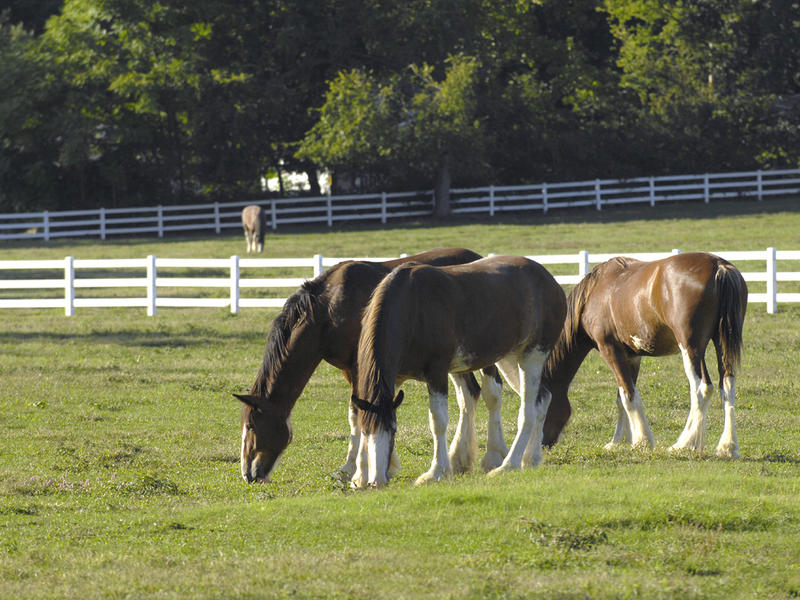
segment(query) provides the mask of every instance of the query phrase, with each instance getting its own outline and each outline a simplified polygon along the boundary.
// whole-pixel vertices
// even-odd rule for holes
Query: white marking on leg
[[[493,377],[484,374],[482,378],[482,385],[481,394],[488,411],[486,454],[482,460],[481,465],[484,471],[489,471],[500,466],[508,452],[508,447],[505,442],[503,432],[501,408],[502,408],[502,385]]]
[[[356,460],[355,471],[351,480],[351,487],[358,489],[365,488],[368,483],[369,457],[369,451],[367,445],[367,436],[362,434],[360,437],[360,442],[358,446],[358,452]]]
[[[616,398],[617,410],[618,411],[615,432],[611,441],[604,446],[605,450],[610,450],[619,445],[629,443],[631,442],[631,428],[629,420],[618,389],[618,394]]]
[[[470,470],[477,455],[477,441],[475,425],[475,416],[477,397],[470,394],[469,386],[463,377],[455,377],[451,375],[450,378],[454,384],[459,408],[459,419],[449,452],[449,458],[453,472],[462,473]]]
[[[631,431],[631,443],[633,447],[643,447],[654,448],[654,438],[646,417],[642,400],[637,388],[634,385],[632,398],[628,395],[622,387],[619,387],[619,394],[626,412]]]
[[[696,372],[686,348],[679,346],[683,358],[684,370],[690,386],[690,409],[686,424],[676,443],[669,449],[673,451],[687,449],[702,452],[704,447],[706,424],[705,416],[714,388],[701,380],[700,373]]]
[[[433,457],[430,469],[416,480],[416,485],[440,480],[451,475],[451,467],[447,451],[446,436],[448,421],[448,405],[447,394],[435,392],[430,392],[429,407],[429,423],[433,439]]]
[[[735,376],[724,376],[720,394],[723,402],[724,418],[725,418],[723,431],[716,449],[716,455],[720,457],[731,458],[739,458],[739,452],[734,411],[735,401]]]
[[[383,428],[378,428],[375,432],[367,435],[368,461],[369,466],[368,477],[369,485],[377,487],[384,487],[388,481],[388,474],[390,458],[392,435],[393,433]]]
[[[530,457],[533,462],[531,466],[535,466],[537,458],[541,458],[542,427],[549,403],[537,402],[537,398],[541,377],[542,369],[549,353],[536,349],[516,361],[516,369],[510,369],[512,362],[505,358],[496,364],[513,388],[512,380],[514,371],[517,372],[518,386],[521,382],[520,404],[517,433],[508,453],[500,467],[490,471],[489,475],[495,475],[501,472],[520,468],[523,464],[523,457],[530,442],[539,447],[531,450]],[[543,404],[544,411],[540,412]]]
[[[358,454],[361,438],[361,432],[359,424],[359,413],[351,403],[348,409],[348,418],[350,429],[350,434],[346,462],[338,471],[349,479],[351,479],[356,470],[356,459]]]
[[[552,392],[540,386],[536,402],[537,404],[536,421],[534,430],[534,434],[529,441],[523,454],[522,463],[522,467],[534,467],[540,464],[542,459],[541,453],[543,433],[542,432],[545,419],[552,397]]]

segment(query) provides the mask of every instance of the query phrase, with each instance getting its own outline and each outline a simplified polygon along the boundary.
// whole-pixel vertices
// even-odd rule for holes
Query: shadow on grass
[[[550,209],[546,214],[539,211],[504,213],[491,217],[487,215],[452,215],[443,219],[429,218],[400,219],[387,224],[358,222],[340,222],[331,227],[323,225],[282,225],[278,231],[268,233],[269,237],[275,238],[283,235],[312,234],[344,232],[365,232],[444,228],[475,225],[537,225],[560,224],[619,223],[643,220],[655,221],[691,218],[704,219],[785,212],[800,213],[800,204],[796,198],[774,198],[758,201],[750,198],[711,201],[708,205],[700,201],[662,202],[653,207],[646,205],[623,205],[605,206],[599,211],[591,207],[585,207]],[[115,245],[133,248],[171,241],[178,242],[200,242],[210,238],[240,240],[241,234],[237,231],[215,235],[210,232],[200,232],[178,235],[168,238],[115,236],[110,241]],[[46,247],[52,249],[65,248],[74,254],[80,246],[93,246],[101,242],[96,238],[63,238],[47,242]],[[7,241],[9,249],[40,249],[44,244],[39,240]]]

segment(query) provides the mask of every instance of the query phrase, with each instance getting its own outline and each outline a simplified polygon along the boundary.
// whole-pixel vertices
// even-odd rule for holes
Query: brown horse
[[[255,205],[250,205],[243,208],[241,217],[247,244],[247,252],[262,252],[266,225],[264,212],[261,206]]]
[[[651,262],[618,257],[596,266],[570,293],[564,331],[546,366],[543,378],[553,397],[544,427],[544,445],[554,444],[571,413],[567,389],[591,348],[597,348],[616,376],[618,417],[615,433],[606,449],[625,442],[653,447],[653,438],[636,385],[642,356],[662,356],[680,352],[690,387],[691,408],[685,428],[671,450],[690,449],[703,451],[706,413],[713,391],[705,361],[705,354],[709,341],[713,341],[716,351],[725,421],[723,432],[716,450],[718,456],[737,458],[738,452],[734,413],[735,396],[734,371],[741,354],[743,325],[747,300],[747,287],[741,273],[729,262],[709,253],[686,253]]]
[[[395,396],[395,386],[408,378],[426,382],[429,393],[429,422],[434,441],[434,453],[430,470],[417,479],[418,484],[450,476],[451,466],[445,445],[448,420],[448,373],[461,374],[496,364],[521,399],[517,435],[502,465],[489,474],[535,464],[541,460],[541,429],[549,401],[549,392],[538,393],[543,366],[561,331],[566,310],[565,293],[552,276],[539,264],[521,257],[495,256],[464,265],[437,268],[425,265],[409,264],[397,267],[377,287],[364,314],[358,348],[356,396],[352,399],[361,412],[362,444],[353,487],[384,485],[388,479],[396,425],[396,410],[403,392]]]
[[[236,395],[243,403],[242,419],[241,474],[247,482],[267,480],[277,459],[289,444],[292,434],[289,418],[295,403],[320,361],[324,360],[342,370],[349,383],[354,381],[353,370],[363,310],[376,286],[392,269],[408,261],[439,265],[467,263],[482,257],[472,251],[458,248],[447,248],[428,251],[408,257],[385,262],[348,261],[337,264],[314,279],[306,282],[286,302],[281,312],[274,321],[268,337],[262,366],[248,395]],[[453,460],[460,470],[469,470],[477,453],[474,419],[477,396],[481,394],[491,414],[484,467],[491,468],[500,464],[507,451],[503,438],[500,414],[501,402],[501,383],[495,368],[484,372],[482,391],[471,372],[453,377],[462,416],[451,450]],[[340,469],[348,479],[353,475],[361,435],[355,408],[351,405],[349,413],[351,429],[347,463]]]

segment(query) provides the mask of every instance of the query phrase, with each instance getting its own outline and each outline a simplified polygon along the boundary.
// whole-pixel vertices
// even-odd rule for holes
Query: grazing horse
[[[553,277],[539,264],[521,257],[495,256],[467,264],[440,268],[410,263],[397,267],[377,287],[364,313],[358,348],[356,392],[352,402],[358,407],[363,435],[357,470],[352,482],[354,487],[381,486],[387,483],[396,427],[396,410],[403,392],[395,396],[395,386],[406,379],[425,381],[429,392],[429,422],[434,441],[433,459],[430,470],[417,479],[417,484],[443,479],[451,474],[451,464],[445,447],[448,421],[448,373],[466,373],[495,364],[521,399],[517,434],[505,459],[491,474],[523,466],[536,465],[541,459],[541,430],[549,401],[549,392],[539,390],[541,371],[562,329],[566,308],[565,294]]]
[[[734,412],[735,396],[734,371],[741,354],[743,325],[747,300],[747,286],[740,272],[730,262],[709,253],[686,253],[651,262],[618,257],[596,266],[570,293],[564,331],[546,366],[543,380],[553,396],[544,427],[544,445],[554,444],[571,413],[567,389],[591,348],[596,348],[616,376],[618,387],[617,404],[618,416],[615,434],[606,449],[622,443],[654,447],[653,437],[636,384],[642,356],[662,356],[680,352],[690,387],[691,408],[684,430],[670,450],[690,449],[703,451],[706,413],[713,391],[705,361],[705,354],[709,341],[713,341],[717,357],[720,393],[724,409],[724,429],[716,450],[717,456],[738,458]]]
[[[247,242],[247,252],[262,252],[265,232],[265,215],[261,206],[255,205],[250,205],[243,208],[241,217],[245,235]]]
[[[324,360],[342,370],[348,382],[352,382],[357,343],[361,329],[361,315],[375,287],[394,268],[408,261],[438,265],[466,263],[481,258],[477,253],[462,248],[447,248],[426,251],[409,257],[384,262],[348,261],[337,264],[314,279],[306,282],[286,302],[280,314],[275,318],[267,340],[263,363],[249,394],[235,396],[243,402],[242,418],[241,473],[245,481],[267,481],[277,459],[289,444],[292,434],[289,418],[294,405],[320,361]],[[490,424],[483,466],[488,469],[499,465],[508,450],[503,439],[501,416],[501,382],[496,370],[492,368],[484,371],[482,390],[471,372],[453,377],[461,410],[461,418],[451,449],[453,461],[461,471],[470,469],[477,453],[474,419],[477,397],[482,396],[490,412]],[[361,435],[355,407],[349,409],[350,437],[347,462],[340,470],[348,479],[353,475]]]

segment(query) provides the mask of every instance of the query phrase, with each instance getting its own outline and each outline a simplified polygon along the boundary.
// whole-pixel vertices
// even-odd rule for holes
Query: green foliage
[[[665,3],[652,0],[530,0],[499,2],[480,0],[414,0],[390,5],[381,1],[199,0],[191,3],[156,0],[72,0],[25,3],[13,0],[0,23],[0,81],[8,91],[0,101],[3,138],[0,150],[0,210],[164,203],[261,195],[259,178],[270,171],[336,169],[342,176],[360,176],[366,187],[417,187],[502,183],[792,166],[800,163],[800,58],[796,1],[698,0]]]

